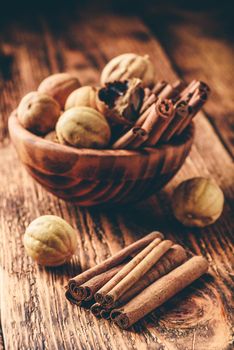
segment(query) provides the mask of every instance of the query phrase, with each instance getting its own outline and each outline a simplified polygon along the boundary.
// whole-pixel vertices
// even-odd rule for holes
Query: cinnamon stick
[[[92,299],[95,293],[112,278],[115,274],[119,272],[124,265],[125,264],[121,264],[94,277],[77,287],[76,290],[74,297],[77,301],[81,301],[83,300],[87,301]]]
[[[192,96],[196,90],[197,90],[202,93],[206,93],[207,95],[210,93],[210,89],[208,85],[202,81],[198,81],[194,80],[181,92],[180,97],[180,99],[183,99],[189,101]]]
[[[152,251],[154,247],[156,247],[162,241],[161,236],[157,237],[151,242],[139,253],[124,267],[108,282],[94,295],[96,302],[100,303],[101,304],[106,304],[106,302],[105,298],[106,294],[114,288],[126,275],[142,261],[148,254],[148,253]]]
[[[107,309],[103,308],[100,313],[100,316],[104,319],[109,320],[110,319],[110,315],[112,310],[111,309]]]
[[[188,101],[188,106],[190,110],[190,112],[187,117],[188,118],[184,118],[177,129],[175,133],[176,135],[180,135],[186,128],[191,122],[198,112],[202,107],[206,101],[208,97],[207,93],[198,89],[194,92],[194,93],[189,102]]]
[[[78,306],[80,306],[81,302],[82,301],[79,301],[75,298],[74,298],[72,294],[71,294],[69,289],[67,289],[65,293],[65,296],[66,298],[69,302]]]
[[[65,293],[65,295],[67,299],[69,302],[78,306],[81,307],[88,309],[90,309],[90,308],[93,304],[94,303],[94,299],[93,299],[86,301],[78,301],[74,298],[73,297],[68,289]]]
[[[181,264],[186,260],[187,256],[185,249],[181,246],[175,243],[166,253],[145,275],[143,278],[142,278],[126,292],[123,296],[118,299],[116,306],[123,305],[134,297],[140,292],[147,287],[152,283],[168,273],[175,268]]]
[[[159,83],[158,81],[152,89],[152,93],[158,96],[159,93],[164,89],[167,84],[167,82],[165,81],[159,81]]]
[[[149,136],[147,132],[145,130],[145,133],[140,136],[131,142],[128,146],[129,149],[136,149],[140,147],[148,138]]]
[[[186,83],[185,82],[181,80],[177,80],[174,84],[173,82],[174,93],[172,97],[171,95],[171,98],[175,98],[179,93],[181,93],[182,90],[186,87]]]
[[[140,115],[142,115],[151,105],[152,107],[152,104],[159,98],[153,93],[151,93],[147,96],[146,96],[144,100],[140,111]],[[139,118],[138,119],[139,121]]]
[[[149,87],[145,87],[147,88],[144,88],[144,95],[143,104],[145,100],[147,98],[148,98],[152,91]]]
[[[151,132],[153,129],[159,117],[159,114],[157,108],[156,109],[157,103],[154,103],[150,109],[149,110],[145,120],[143,124],[142,123],[142,128],[147,131],[148,134],[151,134]]]
[[[174,117],[175,109],[171,100],[169,100],[165,99],[155,104],[155,114],[158,118],[155,117],[153,125],[149,133],[149,138],[146,140],[145,145],[148,146],[155,146],[158,141],[163,133],[166,129],[169,123],[172,119]],[[147,122],[147,118],[146,120],[142,127],[143,128],[148,132],[147,128],[145,125]]]
[[[171,85],[163,81],[158,82],[152,90],[151,93],[149,88],[145,93],[145,97],[140,111],[140,116],[137,121],[135,125],[141,126],[145,120],[147,116],[143,114],[157,101],[159,97],[162,99],[166,98],[168,99],[175,98],[181,91],[184,86],[184,82],[180,80],[177,80],[176,82]]]
[[[150,269],[169,249],[173,243],[169,240],[165,240],[160,243],[149,252],[128,274],[108,292],[105,296],[105,302],[108,307],[112,307],[115,303],[123,294],[143,277]],[[131,261],[129,264],[130,265]]]
[[[180,81],[182,80],[177,80],[174,84],[167,83],[162,90],[158,93],[158,97],[159,97],[162,99],[171,99],[176,97],[181,91],[184,86],[184,82]]]
[[[93,315],[98,318],[101,317],[101,311],[104,309],[103,306],[98,303],[94,303],[91,307],[90,310]]]
[[[121,264],[124,260],[140,250],[143,249],[151,242],[156,238],[163,239],[163,235],[158,232],[152,232],[146,236],[121,250],[111,257],[107,259],[101,263],[95,266],[76,276],[69,281],[68,285],[68,289],[70,293],[73,297],[76,297],[76,288],[83,284],[92,278],[112,268]]]
[[[151,113],[154,113],[155,111],[155,103],[154,103],[146,109],[140,116],[137,120],[135,124],[135,126],[137,126],[142,127],[142,126]]]
[[[161,137],[160,140],[165,142],[169,142],[171,138],[175,135],[179,135],[183,132],[206,101],[210,90],[208,86],[204,82],[198,81],[193,81],[187,88],[182,91],[182,97],[177,101],[175,105],[176,111],[175,115],[173,119],[169,124],[165,131]]]
[[[173,91],[173,89],[172,85],[168,83],[162,90],[158,95],[161,99],[168,98]]]
[[[132,128],[123,135],[118,139],[116,140],[112,146],[113,149],[117,149],[130,148],[134,141],[139,140],[145,140],[146,132],[143,128],[136,126],[135,126]]]
[[[208,262],[202,256],[195,256],[149,286],[134,298],[121,308],[115,309],[111,312],[111,319],[120,327],[124,329],[128,328],[140,319],[161,305],[180,291],[198,278],[208,270]]]
[[[169,142],[174,135],[175,135],[186,118],[188,118],[189,114],[190,114],[191,108],[186,101],[182,100],[175,104],[175,114],[173,118],[160,138],[160,141],[167,142]]]
[[[156,83],[152,90],[148,89],[146,90],[145,88],[145,95],[143,103],[140,111],[140,115],[141,115],[155,102],[156,102],[158,98],[161,91],[169,84],[164,81],[160,81]]]
[[[194,93],[188,103],[188,105],[193,109],[191,110],[196,110],[198,111],[207,100],[208,96],[207,92],[203,91],[199,90],[201,89],[196,89]]]
[[[195,87],[199,86],[199,82],[196,80],[194,80],[190,82],[185,89],[183,89],[178,97],[178,99],[186,99],[184,98],[188,96],[188,93],[193,93],[193,91],[197,88]]]

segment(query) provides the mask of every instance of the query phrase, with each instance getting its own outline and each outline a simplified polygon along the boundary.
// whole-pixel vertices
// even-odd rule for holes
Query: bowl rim
[[[10,135],[12,141],[14,141],[14,135],[18,134],[17,135],[21,134],[20,138],[28,141],[29,142],[33,142],[40,143],[41,147],[49,149],[54,151],[61,152],[68,154],[74,154],[78,156],[91,156],[104,157],[108,156],[115,157],[135,157],[143,154],[147,151],[147,154],[157,152],[164,150],[171,147],[175,148],[180,147],[185,144],[190,140],[193,139],[195,130],[194,124],[192,121],[186,129],[186,133],[183,133],[183,137],[181,137],[168,143],[160,144],[156,147],[146,147],[139,149],[134,150],[126,149],[102,149],[80,148],[76,148],[71,146],[58,143],[45,139],[41,136],[35,134],[24,128],[20,123],[17,117],[17,110],[14,110],[10,115],[8,121],[8,127]]]

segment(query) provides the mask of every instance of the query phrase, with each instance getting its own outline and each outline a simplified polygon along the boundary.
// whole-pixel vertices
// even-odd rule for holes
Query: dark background
[[[18,33],[22,30],[28,34],[42,31],[41,26],[42,22],[49,26],[53,27],[53,32],[58,36],[62,36],[63,32],[70,20],[79,22],[79,18],[88,17],[92,19],[105,13],[118,14],[124,16],[138,16],[150,30],[161,44],[172,62],[173,67],[181,78],[189,82],[193,78],[204,80],[211,86],[212,95],[205,107],[206,114],[225,146],[229,153],[233,155],[234,107],[233,81],[234,71],[234,49],[233,45],[234,23],[234,2],[225,0],[219,1],[205,0],[187,1],[182,0],[176,1],[170,0],[154,1],[124,0],[112,1],[104,0],[100,1],[88,0],[46,0],[34,1],[24,0],[18,1],[5,1],[0,13],[0,93],[4,92],[4,88],[11,77],[12,67],[14,63],[14,55],[12,51],[17,50],[23,46],[27,47],[28,36],[23,42],[22,37],[18,38]],[[3,111],[4,119],[9,115],[11,106]],[[80,37],[83,33],[75,32],[73,36]],[[2,102],[0,97],[1,105],[6,104],[6,100]],[[138,38],[144,41],[144,36]]]

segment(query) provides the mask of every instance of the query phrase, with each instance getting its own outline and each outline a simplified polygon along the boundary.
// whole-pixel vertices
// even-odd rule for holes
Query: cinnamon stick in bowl
[[[180,135],[185,129],[189,125],[193,118],[201,108],[206,101],[210,90],[207,84],[203,82],[194,80],[189,84],[187,88],[182,91],[179,99],[175,103],[175,111],[176,109],[175,115],[164,132],[159,141],[169,142],[174,135]]]
[[[167,142],[169,142],[171,138],[175,135],[186,118],[188,118],[191,109],[188,105],[188,103],[184,100],[180,100],[182,101],[178,101],[175,105],[175,113],[174,117],[171,121],[166,129],[160,138],[160,141]]]
[[[177,97],[185,86],[185,84],[183,81],[179,80],[178,79],[175,83],[171,84],[166,84],[162,90],[158,93],[158,97],[159,97],[162,99],[173,99]]]
[[[207,92],[197,89],[194,93],[190,100],[189,99],[188,105],[190,109],[190,112],[187,118],[185,118],[179,126],[179,127],[176,131],[176,135],[180,135],[186,128],[191,122],[198,112],[202,107],[207,100],[208,96]]]
[[[156,94],[152,92],[151,92],[147,95],[149,96],[146,96],[140,111],[140,115],[144,114],[146,110],[152,106],[152,104],[156,102],[158,98]],[[141,125],[141,123],[139,121],[140,118],[138,118],[136,122],[136,125]]]
[[[148,106],[147,107],[140,115],[140,116],[137,120],[135,124],[135,126],[142,127],[142,126],[145,122],[147,118],[148,119],[151,114],[155,114],[155,102],[158,100],[156,99],[153,103]]]
[[[142,128],[140,126],[136,125],[129,130],[123,135],[113,143],[112,147],[113,149],[117,149],[132,148],[133,143],[137,141],[144,142],[145,138],[147,135],[146,131]]]
[[[173,84],[169,84],[164,81],[160,81],[156,84],[152,90],[148,89],[146,90],[145,88],[145,96],[140,112],[140,116],[137,120],[135,124],[135,125],[140,126],[142,126],[147,117],[147,114],[149,114],[149,109],[159,98],[164,99],[173,99],[177,97],[182,90],[182,89],[185,85],[184,81],[178,80]]]
[[[175,113],[175,108],[171,100],[170,100],[164,99],[166,100],[160,100],[156,103],[155,104],[155,110],[153,115],[153,113],[147,118],[142,126],[142,128],[149,132],[149,137],[144,144],[146,146],[155,146],[158,141],[170,122],[173,118]]]
[[[184,90],[182,90],[179,96],[179,99],[183,99],[189,101],[197,89],[199,92],[200,93],[204,93],[208,95],[210,93],[210,89],[208,85],[202,81],[193,80]]]
[[[111,312],[111,319],[120,327],[124,329],[128,328],[140,319],[161,305],[180,291],[204,274],[208,269],[208,264],[207,260],[200,256],[195,256],[155,282],[145,289],[143,291],[121,308],[115,309]]]

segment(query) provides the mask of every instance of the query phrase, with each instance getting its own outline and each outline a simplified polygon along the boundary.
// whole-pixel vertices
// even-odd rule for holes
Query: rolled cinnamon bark
[[[165,99],[155,104],[155,113],[157,117],[157,119],[155,116],[155,121],[149,133],[149,137],[146,141],[144,145],[149,146],[155,146],[158,141],[170,122],[173,118],[175,113],[175,108],[173,105],[172,101],[170,100]],[[143,128],[148,132],[147,128],[145,125],[147,121],[147,118],[146,120],[142,127]]]
[[[177,97],[180,93],[184,86],[185,85],[183,81],[179,80],[176,81],[176,82],[172,84],[168,84],[158,93],[158,97],[159,97],[162,99],[173,99]]]
[[[198,85],[199,87],[199,81],[195,80],[194,80],[190,82],[185,89],[183,89],[178,97],[179,99],[183,99],[184,100],[188,95],[188,93],[193,93],[197,87]]]
[[[90,309],[94,302],[94,299],[93,299],[86,301],[82,300],[84,301],[78,301],[74,298],[73,297],[69,291],[68,289],[65,293],[65,295],[67,299],[70,303],[74,304],[80,307],[82,307],[86,309]]]
[[[143,249],[151,242],[156,238],[163,239],[163,235],[159,232],[152,232],[146,236],[121,250],[111,257],[107,259],[101,263],[95,266],[76,276],[69,281],[68,285],[68,289],[73,298],[76,298],[77,287],[83,284],[92,278],[112,268],[121,264],[125,260],[133,254]]]
[[[151,113],[154,113],[155,111],[155,103],[152,104],[152,105],[147,108],[144,112],[145,113],[142,113],[136,122],[135,125],[136,126],[142,127],[142,126]]]
[[[194,93],[189,102],[188,101],[188,106],[190,110],[190,111],[187,117],[183,119],[176,131],[175,134],[178,136],[182,133],[191,122],[192,120],[196,115],[202,107],[207,100],[208,96],[209,95],[205,92],[198,89],[194,92]]]
[[[74,298],[72,294],[71,294],[69,289],[67,289],[65,293],[65,296],[67,300],[71,303],[76,305],[79,306],[81,305],[81,301],[79,301],[75,298]]]
[[[187,102],[183,100],[181,100],[175,104],[175,114],[173,118],[160,138],[160,141],[167,142],[169,142],[174,135],[175,135],[186,118],[188,118],[189,115],[191,111],[191,107],[189,107]]]
[[[143,134],[134,140],[128,145],[128,149],[136,149],[138,148],[148,139],[149,135],[145,130],[145,134],[141,133]],[[142,129],[143,131],[143,128]]]
[[[147,88],[144,88],[144,95],[143,104],[146,98],[147,99],[151,93],[152,91],[149,87],[145,87]]]
[[[205,93],[208,95],[210,93],[210,89],[208,85],[202,81],[193,80],[180,94],[180,99],[186,100],[189,101],[195,92],[197,90],[202,93],[204,92]]]
[[[157,237],[151,242],[139,253],[123,268],[108,282],[94,295],[96,302],[107,305],[106,304],[106,302],[105,298],[106,294],[114,288],[125,276],[143,260],[148,254],[150,252],[162,241],[161,237]]]
[[[103,308],[100,313],[100,316],[104,319],[109,320],[110,318],[110,316],[112,309],[107,309]]]
[[[210,92],[208,85],[201,81],[195,81],[195,80],[190,83],[188,87],[182,91],[181,96],[177,103],[181,103],[183,101],[187,103],[189,113],[180,120],[177,118],[178,122],[175,128],[172,131],[172,125],[169,125],[168,130],[165,131],[165,135],[161,136],[163,141],[169,141],[173,135],[180,135],[190,123],[199,110],[200,110],[206,101]]]
[[[145,140],[146,132],[143,128],[136,126],[135,126],[132,128],[123,135],[117,140],[116,140],[112,146],[113,149],[120,149],[127,148],[131,148],[132,145],[134,141],[141,140]]]
[[[208,93],[204,91],[199,90],[201,89],[196,89],[190,100],[189,100],[188,104],[192,109],[193,111],[196,110],[198,111],[207,100],[208,96]]]
[[[159,81],[159,83],[158,81],[152,89],[152,94],[153,92],[156,96],[157,95],[166,87],[167,83],[166,81]]]
[[[140,111],[140,115],[142,115],[151,105],[152,107],[152,104],[159,98],[153,93],[152,93],[148,95],[145,99],[142,106]],[[139,117],[137,121],[140,119]]]
[[[181,246],[175,243],[166,253],[145,275],[143,278],[142,278],[134,285],[121,297],[118,299],[116,307],[122,305],[126,303],[134,297],[144,289],[157,280],[161,277],[165,275],[175,268],[181,264],[187,259],[187,255],[185,249]]]
[[[185,82],[181,80],[177,80],[174,84],[173,82],[173,87],[175,92],[174,93],[172,97],[172,98],[176,97],[176,95],[180,93],[186,86],[186,83]]]
[[[121,308],[115,309],[111,312],[111,319],[120,327],[124,329],[128,328],[140,319],[161,305],[180,291],[198,278],[208,270],[208,262],[202,256],[195,256],[152,284]]]
[[[169,142],[174,135],[180,135],[185,129],[189,125],[193,118],[201,108],[207,99],[208,95],[210,91],[209,87],[203,82],[199,81],[192,81],[187,88],[182,91],[182,97],[176,102],[175,106],[176,112],[174,117],[164,132],[159,141]]]
[[[76,288],[76,294],[74,297],[77,301],[81,301],[83,300],[87,301],[92,299],[95,293],[102,287],[117,273],[122,269],[125,264],[121,264],[94,277],[89,280]]]
[[[155,102],[156,102],[158,98],[160,93],[168,86],[168,83],[164,81],[160,81],[156,83],[152,90],[148,89],[147,92],[145,88],[145,97],[140,111],[140,115],[141,115]]]
[[[93,315],[98,318],[102,317],[101,316],[101,311],[104,310],[103,306],[98,303],[94,303],[91,307],[90,310]]]
[[[165,240],[160,243],[149,252],[134,268],[130,270],[131,271],[105,295],[105,303],[108,307],[112,307],[119,298],[130,288],[142,278],[150,269],[170,248],[174,244],[169,240]],[[129,264],[130,265],[131,261]]]
[[[162,99],[166,98],[169,99],[175,98],[182,90],[185,84],[182,80],[177,80],[174,84],[170,85],[164,81],[158,82],[152,90],[152,92],[149,88],[145,94],[145,98],[142,106],[140,112],[140,116],[137,121],[135,125],[142,126],[143,122],[145,121],[147,116],[147,112],[146,111],[157,101],[159,97]],[[149,115],[149,110],[148,113]]]
[[[170,98],[171,94],[173,94],[173,87],[172,85],[168,83],[162,90],[158,95],[161,99]]]
[[[149,110],[146,111],[146,115],[147,113],[144,123],[142,124],[142,128],[150,135],[159,117],[159,114],[157,108],[157,104],[162,102],[159,101],[155,103],[154,103]]]

